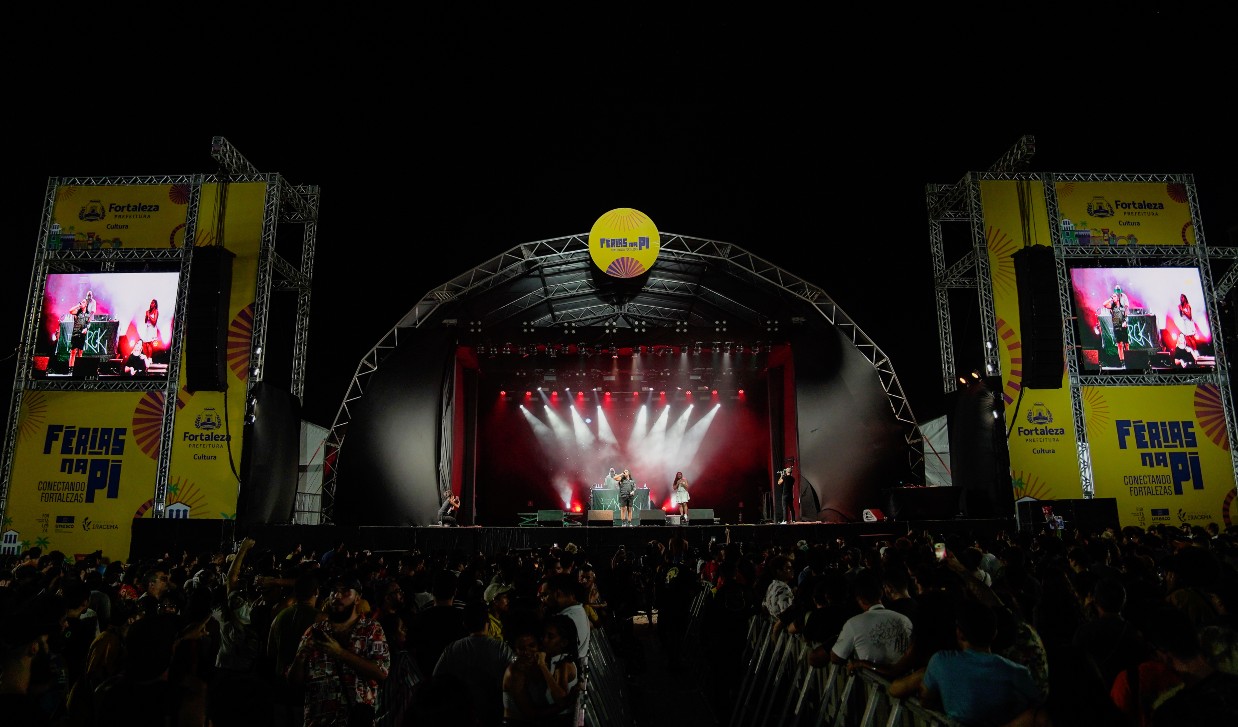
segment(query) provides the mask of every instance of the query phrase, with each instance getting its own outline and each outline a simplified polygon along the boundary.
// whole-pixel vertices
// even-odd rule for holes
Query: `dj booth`
[[[618,513],[619,505],[619,499],[618,488],[601,486],[594,486],[591,491],[590,510],[611,510]],[[636,489],[632,507],[637,510],[651,509],[650,500],[650,493],[647,486],[641,486]]]
[[[105,359],[114,358],[117,354],[119,321],[105,315],[96,315],[89,321],[85,329],[83,355],[87,357]],[[61,320],[56,346],[56,358],[67,361],[69,357],[73,332],[73,320]]]

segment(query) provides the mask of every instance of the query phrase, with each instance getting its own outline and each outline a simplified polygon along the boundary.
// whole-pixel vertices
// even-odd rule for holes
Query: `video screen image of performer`
[[[688,519],[688,503],[690,499],[689,489],[688,491],[689,483],[681,472],[677,472],[672,487],[672,501],[678,508],[679,515],[681,516],[681,523],[687,523]]]
[[[1129,346],[1129,340],[1128,321],[1130,305],[1129,299],[1120,286],[1115,286],[1109,299],[1103,303],[1102,307],[1108,311],[1112,330],[1112,339],[1102,336],[1102,346],[1107,353],[1116,353],[1120,367],[1125,367],[1125,356]]]
[[[625,468],[617,477],[621,527],[632,527],[633,506],[636,492],[636,486],[629,469]]]
[[[73,368],[77,358],[83,355],[85,346],[87,327],[97,308],[92,291],[87,291],[84,297],[68,311],[73,320],[69,357],[69,369]]]
[[[1198,355],[1196,335],[1197,331],[1190,302],[1185,294],[1180,294],[1180,299],[1178,307],[1177,326],[1187,349],[1193,357]]]

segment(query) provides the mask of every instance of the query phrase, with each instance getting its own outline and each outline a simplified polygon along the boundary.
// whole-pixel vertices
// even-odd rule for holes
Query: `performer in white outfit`
[[[682,472],[677,472],[672,487],[672,501],[678,508],[682,523],[686,523],[688,519],[688,504],[690,497],[688,489],[689,484]]]

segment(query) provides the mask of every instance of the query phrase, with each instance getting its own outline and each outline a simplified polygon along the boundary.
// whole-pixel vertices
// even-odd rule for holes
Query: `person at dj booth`
[[[618,493],[620,512],[621,526],[626,527],[632,526],[632,514],[636,491],[636,486],[633,477],[626,467],[617,477]]]
[[[460,507],[460,499],[450,490],[443,490],[443,502],[438,511],[438,518],[439,524],[446,526],[454,526],[458,525],[456,515]]]
[[[779,470],[777,484],[781,487],[782,509],[783,518],[780,524],[787,524],[796,521],[795,503],[798,495],[795,485],[795,478],[790,467]]]

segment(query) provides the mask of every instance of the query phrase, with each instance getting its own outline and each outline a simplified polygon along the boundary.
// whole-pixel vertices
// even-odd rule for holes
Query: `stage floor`
[[[927,531],[938,541],[948,532],[989,538],[1001,531],[1014,532],[1016,519],[956,519],[948,520],[888,520],[876,522],[801,522],[786,524],[733,524],[694,522],[688,525],[648,524],[620,528],[614,525],[539,524],[524,527],[438,526],[253,525],[238,532],[233,521],[208,520],[135,519],[130,558],[157,557],[165,552],[186,549],[192,553],[229,547],[236,538],[253,537],[259,547],[285,554],[300,544],[303,552],[322,551],[343,542],[348,549],[378,552],[401,552],[411,550],[433,553],[458,552],[493,554],[506,550],[540,548],[571,543],[589,553],[612,554],[621,544],[630,550],[640,548],[655,540],[664,543],[673,537],[684,537],[691,546],[705,548],[712,542],[738,542],[757,547],[768,545],[795,546],[802,540],[809,544],[840,541],[849,546],[893,540],[906,534]]]

